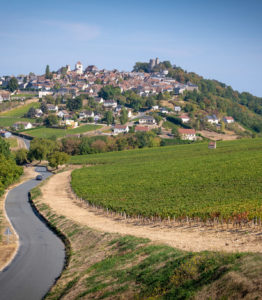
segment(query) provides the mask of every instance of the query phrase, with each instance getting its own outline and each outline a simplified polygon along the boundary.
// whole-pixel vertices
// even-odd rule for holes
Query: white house
[[[128,118],[131,118],[132,116],[132,110],[128,110]]]
[[[153,110],[158,110],[159,108],[159,106],[157,105],[155,105],[153,106],[152,107]]]
[[[160,111],[162,114],[168,114],[169,113],[168,109],[164,107],[165,108],[161,108]]]
[[[34,126],[29,122],[17,122],[13,124],[13,127],[16,129],[14,130],[26,129],[24,130],[30,129]]]
[[[79,113],[79,119],[83,119],[87,117],[86,112],[83,111]]]
[[[223,119],[223,120],[226,124],[230,124],[235,122],[234,118],[230,116],[225,116]]]
[[[65,125],[71,127],[71,128],[75,128],[78,127],[78,122],[76,122],[73,120],[65,120]]]
[[[155,119],[151,116],[144,116],[140,118],[139,119],[139,124],[152,124],[152,125],[156,123]]]
[[[129,128],[128,125],[115,125],[114,130],[114,134],[124,133],[128,133],[129,132]]]
[[[183,123],[187,123],[191,120],[190,119],[187,115],[181,115],[180,118],[181,119]]]
[[[89,118],[94,118],[95,115],[93,111],[87,111],[86,113],[86,117]]]
[[[105,100],[101,97],[97,97],[96,99],[95,97],[95,101],[100,104],[104,103]]]
[[[58,112],[57,115],[58,117],[63,118],[66,116],[70,115],[69,114],[66,110],[62,110]]]
[[[103,104],[104,107],[107,108],[116,108],[117,106],[117,102],[113,100],[105,100]]]
[[[211,116],[206,116],[206,119],[208,123],[213,124],[218,124],[219,120],[216,116],[217,115],[213,115]]]
[[[196,131],[193,129],[188,129],[180,128],[179,127],[178,132],[182,140],[194,140],[198,139],[196,137]]]
[[[58,112],[58,106],[56,105],[51,104],[47,104],[47,107],[48,111],[53,112]]]
[[[187,89],[184,87],[175,87],[174,90],[174,94],[176,95],[183,94],[183,92]]]
[[[97,122],[101,120],[101,116],[99,115],[95,115],[94,117],[94,121]]]
[[[53,94],[53,92],[47,91],[39,91],[38,93],[38,97],[41,98],[44,96],[51,95]]]
[[[37,108],[36,110],[35,108],[35,117],[39,118],[43,115],[43,111],[42,110]]]
[[[179,106],[174,106],[174,111],[178,113],[179,112],[181,111],[181,107]]]

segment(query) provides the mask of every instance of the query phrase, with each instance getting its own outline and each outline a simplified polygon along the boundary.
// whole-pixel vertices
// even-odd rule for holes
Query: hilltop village
[[[179,140],[196,141],[205,138],[213,140],[237,138],[236,132],[241,132],[241,126],[237,126],[233,117],[220,113],[216,114],[197,107],[185,99],[186,94],[198,95],[199,87],[189,81],[183,83],[169,76],[168,68],[172,67],[170,62],[161,62],[156,58],[149,61],[146,66],[148,72],[140,71],[141,66],[137,63],[132,72],[121,72],[117,70],[100,70],[94,65],[84,66],[79,60],[73,69],[68,65],[62,67],[58,70],[51,72],[49,66],[46,67],[45,74],[39,76],[32,73],[28,75],[12,76],[4,76],[0,78],[0,103],[6,107],[12,102],[22,103],[33,97],[38,104],[31,105],[26,113],[19,119],[5,123],[0,117],[0,127],[2,127],[2,136],[7,129],[31,134],[38,131],[29,131],[35,128],[74,129],[81,127],[75,135],[115,135],[139,132],[152,132],[162,140]],[[100,125],[99,130],[85,132],[83,125],[87,124]]]

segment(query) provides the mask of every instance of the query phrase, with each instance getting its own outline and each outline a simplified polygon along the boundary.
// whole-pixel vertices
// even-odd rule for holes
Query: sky
[[[38,74],[43,74],[47,63],[53,71],[69,63],[72,69],[77,61],[81,61],[84,67],[93,64],[100,68],[131,71],[136,61],[147,61],[151,58],[159,57],[160,61],[168,60],[188,71],[193,71],[206,78],[219,80],[239,91],[247,91],[262,98],[262,0],[251,0],[247,1],[237,0],[189,0],[185,1],[169,0],[71,0],[48,0],[42,1],[24,0],[0,1],[0,75],[10,75],[27,74],[31,72]]]

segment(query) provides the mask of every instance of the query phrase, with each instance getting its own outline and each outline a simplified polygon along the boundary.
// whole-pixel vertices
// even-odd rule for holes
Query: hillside
[[[126,151],[95,155],[77,156],[71,158],[71,162],[77,164],[95,164],[95,166],[76,170],[72,173],[72,186],[77,195],[91,203],[133,216],[140,215],[148,217],[174,218],[199,217],[205,220],[209,218],[219,217],[228,220],[238,216],[246,220],[256,217],[262,218],[261,204],[262,192],[261,186],[262,170],[261,150],[262,144],[262,139],[246,139],[227,142],[219,142],[216,150],[209,150],[206,143]]]
[[[197,85],[199,90],[198,92],[194,91],[193,92],[187,91],[179,96],[180,100],[186,101],[188,103],[193,105],[192,112],[199,121],[204,111],[205,112],[211,114],[225,114],[234,117],[235,120],[254,132],[258,133],[262,132],[262,98],[254,96],[247,92],[240,93],[224,83],[214,80],[205,79],[201,76],[193,72],[188,72],[179,67],[172,67],[170,62],[163,61],[151,71],[156,72],[165,70],[169,71],[167,76],[175,79],[179,82],[183,84],[190,82]],[[136,63],[134,67],[134,71],[150,72],[148,63]]]

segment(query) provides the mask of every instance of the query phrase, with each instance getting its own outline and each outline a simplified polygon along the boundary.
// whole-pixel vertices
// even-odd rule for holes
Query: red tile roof
[[[149,131],[149,128],[146,126],[136,126],[135,129],[136,133],[138,131],[145,132]]]
[[[188,134],[193,135],[191,134],[196,134],[196,131],[193,129],[189,129],[179,128],[178,130],[179,134]]]

